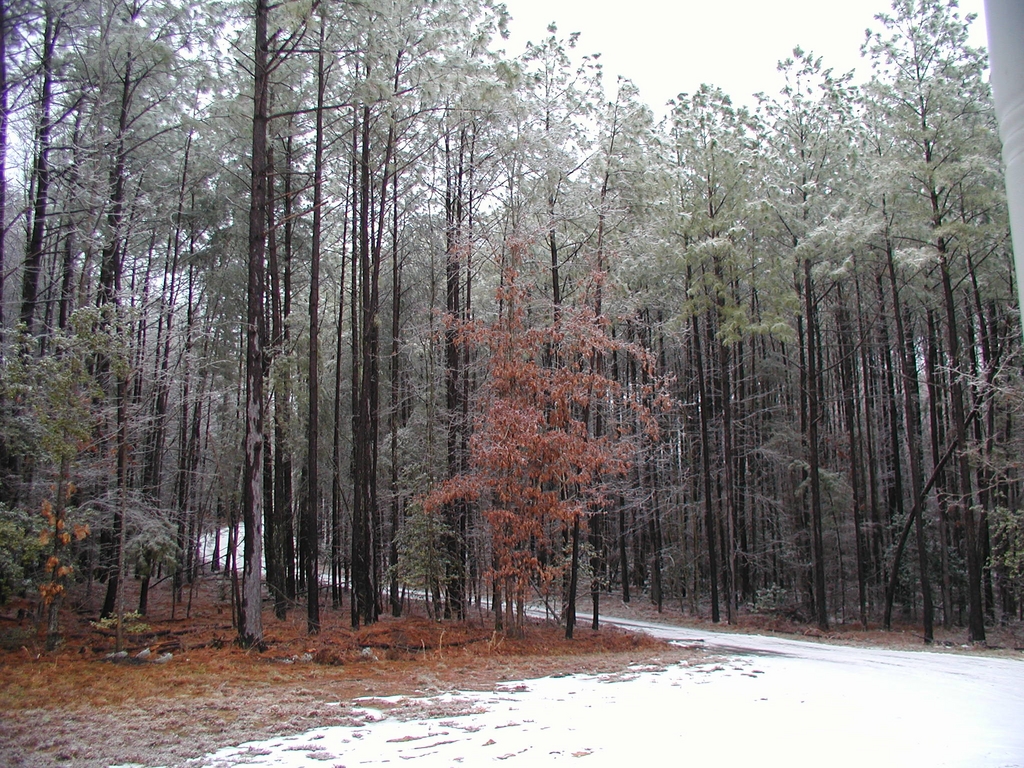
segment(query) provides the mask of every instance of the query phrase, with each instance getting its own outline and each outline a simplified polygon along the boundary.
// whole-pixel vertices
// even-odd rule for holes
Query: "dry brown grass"
[[[167,598],[154,595],[146,632],[128,637],[129,661],[113,664],[104,658],[114,647],[114,634],[91,627],[94,605],[84,600],[64,617],[66,643],[57,653],[42,653],[42,637],[32,632],[29,618],[0,617],[0,638],[7,649],[0,651],[0,764],[16,766],[98,766],[121,762],[171,766],[229,744],[352,721],[351,702],[358,697],[429,694],[456,689],[489,690],[500,681],[578,672],[609,672],[655,658],[667,662],[694,655],[646,636],[606,628],[596,632],[581,626],[572,641],[565,641],[563,628],[540,622],[530,623],[523,638],[513,638],[494,633],[485,614],[466,622],[435,622],[419,614],[399,619],[389,617],[356,631],[349,629],[347,611],[325,611],[322,633],[308,637],[300,609],[281,622],[265,612],[267,649],[260,653],[235,646],[229,607],[220,601],[215,582],[207,580],[194,598],[191,617],[171,620]],[[133,658],[143,647],[174,654],[170,663],[136,662]]]
[[[574,641],[565,641],[562,627],[533,621],[521,639],[493,633],[489,615],[475,608],[468,622],[434,622],[420,613],[400,619],[385,617],[377,624],[354,631],[348,625],[348,610],[325,610],[322,634],[308,637],[301,606],[282,622],[265,612],[267,650],[256,652],[235,646],[230,607],[217,577],[207,576],[194,594],[190,616],[178,605],[173,619],[166,584],[152,593],[147,632],[127,637],[132,656],[144,648],[174,654],[170,663],[109,663],[104,656],[114,649],[114,634],[91,626],[101,594],[77,595],[63,616],[66,642],[57,653],[43,653],[43,637],[34,632],[30,604],[7,604],[0,613],[0,766],[102,766],[119,763],[174,766],[223,746],[330,725],[352,724],[360,719],[350,704],[359,697],[416,696],[451,690],[490,690],[500,682],[555,674],[616,672],[634,663],[670,663],[699,653],[667,645],[649,637],[604,627],[599,633],[579,625]],[[743,614],[731,630],[782,634],[829,642],[922,649],[919,629],[910,623],[892,633],[840,624],[826,635],[781,618]],[[628,603],[605,599],[602,613],[717,630],[731,629],[668,607],[659,615],[644,598]],[[1018,627],[992,631],[992,643],[1008,653],[1023,643]],[[938,639],[952,651],[964,651],[964,630],[939,633]]]

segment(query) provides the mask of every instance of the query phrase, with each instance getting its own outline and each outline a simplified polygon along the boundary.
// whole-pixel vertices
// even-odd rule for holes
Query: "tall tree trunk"
[[[940,446],[945,440],[944,430],[939,418],[938,367],[938,346],[934,310],[928,310],[928,345],[925,358],[926,372],[926,382],[929,406],[929,431],[931,439],[931,459],[934,467],[939,463]],[[948,521],[948,497],[945,488],[946,482],[943,475],[939,475],[936,483],[938,487],[937,496],[938,500],[941,591],[943,615],[943,627],[948,630],[952,625],[952,587],[949,558],[950,536]]]
[[[828,630],[828,613],[826,605],[826,591],[819,463],[819,439],[818,435],[819,417],[819,353],[816,342],[817,334],[817,324],[810,259],[803,259],[803,278],[804,310],[807,323],[806,344],[807,351],[806,370],[807,430],[806,434],[808,455],[814,586],[815,598],[814,602],[815,622],[821,630]]]
[[[291,536],[291,461],[286,436],[286,425],[290,417],[290,365],[284,365],[284,373],[277,381],[267,407],[273,404],[273,454],[264,456],[264,541],[267,584],[273,600],[275,617],[280,620],[286,620],[290,595],[287,585],[289,566],[287,561],[285,539]],[[270,336],[264,354],[264,371],[273,367],[274,359],[286,349],[286,319],[283,315],[282,300],[281,272],[278,254],[275,183],[277,175],[273,142],[267,141],[267,268],[270,285],[269,330]],[[292,224],[288,215],[290,190],[286,181],[286,228]],[[270,439],[265,435],[265,450],[269,450]],[[291,168],[287,167],[286,179],[290,178]]]
[[[604,242],[606,219],[606,205],[611,173],[611,157],[614,151],[616,137],[618,133],[618,113],[616,104],[615,116],[598,203],[598,226],[596,246],[596,269],[598,280],[595,287],[594,314],[600,322],[603,318],[603,282],[606,269]],[[592,628],[595,632],[599,629],[600,599],[602,572],[606,564],[606,554],[603,536],[607,514],[604,509],[594,509],[588,520],[589,541],[591,548],[590,566],[591,570],[591,600]],[[593,436],[599,441],[605,437],[605,402],[598,400],[593,404],[592,411],[593,416],[592,427]],[[592,370],[600,378],[605,377],[605,359],[603,351],[595,351],[592,362]]]
[[[359,363],[355,391],[356,410],[353,427],[354,506],[352,531],[353,545],[352,561],[353,575],[353,627],[375,622],[378,616],[375,574],[373,568],[373,522],[376,512],[376,421],[375,404],[377,384],[378,343],[375,278],[377,271],[373,262],[372,236],[370,155],[371,110],[367,105],[362,112],[361,133],[359,238],[359,299],[360,321],[358,344]]]
[[[133,78],[133,56],[130,49],[126,56],[122,85],[116,146],[113,166],[110,172],[110,194],[106,219],[109,236],[103,248],[96,306],[114,306],[115,318],[103,320],[113,334],[120,336],[123,332],[118,314],[122,289],[124,244],[128,238],[124,230],[126,171],[127,156],[125,144],[135,82]],[[117,458],[119,469],[117,476],[119,503],[115,509],[112,541],[114,553],[110,563],[112,576],[108,581],[107,593],[101,614],[108,617],[116,610],[121,611],[123,588],[123,543],[125,538],[124,499],[127,493],[127,467],[122,474],[120,467],[122,462],[127,463],[126,421],[127,417],[127,384],[124,374],[115,372],[116,381],[109,387],[116,404],[118,445]],[[105,354],[98,367],[103,378],[110,378],[112,361]]]
[[[624,501],[620,496],[618,514],[618,537],[619,565],[623,602],[628,604],[631,599],[629,577],[628,544],[628,534],[627,519]]]
[[[863,382],[863,391],[864,435],[863,444],[867,474],[867,499],[870,524],[865,545],[865,559],[867,572],[870,578],[868,595],[869,603],[873,601],[871,587],[873,582],[877,588],[877,574],[882,562],[880,539],[881,517],[879,512],[878,495],[879,482],[878,478],[879,462],[876,455],[877,445],[875,435],[875,422],[878,372],[874,354],[869,354],[870,342],[869,335],[864,322],[864,311],[857,311],[857,315],[861,378]],[[856,305],[863,309],[865,300],[862,293],[859,275],[856,284]]]
[[[342,529],[342,509],[344,502],[342,486],[342,435],[341,430],[342,408],[342,357],[344,346],[343,324],[345,300],[346,262],[345,255],[349,239],[350,221],[355,224],[357,205],[354,194],[357,180],[355,154],[353,147],[351,169],[349,176],[349,195],[352,208],[343,214],[343,229],[340,250],[341,256],[340,260],[341,270],[338,283],[338,306],[336,323],[334,399],[332,455],[333,459],[332,474],[332,491],[331,578],[332,606],[336,609],[341,608],[342,598],[344,563]],[[352,275],[356,274],[355,259],[356,247],[352,247]],[[353,371],[357,363],[353,356]],[[356,132],[353,124],[353,137]],[[351,295],[354,303],[354,290]]]
[[[863,497],[864,493],[860,460],[860,443],[857,426],[854,367],[855,342],[841,282],[837,286],[837,316],[840,363],[839,368],[842,391],[844,419],[846,428],[849,454],[849,470],[852,498],[858,592],[859,619],[863,628],[868,626],[865,554],[862,529],[863,523]]]
[[[128,398],[129,384],[125,376],[119,374],[117,383],[116,398],[117,424],[116,457],[117,499],[115,515],[115,535],[117,539],[117,575],[115,583],[117,626],[115,651],[120,652],[123,648],[124,611],[125,601],[126,555],[127,517],[129,448],[127,431],[128,419]]]
[[[153,398],[152,425],[149,431],[144,458],[143,477],[143,490],[152,500],[159,501],[166,436],[170,390],[170,364],[172,348],[172,331],[178,287],[178,273],[182,248],[182,237],[185,219],[185,207],[190,158],[193,136],[190,131],[186,141],[179,185],[174,228],[168,238],[163,287],[161,293],[161,311],[158,323],[154,369],[155,392]],[[191,326],[193,319],[193,283],[190,279],[187,313],[189,326],[187,347],[191,342]],[[61,317],[63,327],[65,312],[62,306]],[[70,267],[65,265],[66,281]],[[187,348],[185,366],[189,365]],[[65,299],[62,290],[62,305]],[[190,278],[193,268],[190,264]]]
[[[710,450],[709,403],[702,348],[702,335],[699,325],[699,320],[695,315],[692,319],[694,360],[697,373],[698,387],[701,453],[703,489],[704,527],[708,558],[712,621],[717,624],[720,620],[718,573],[718,564],[716,554],[716,543],[717,529],[714,512]]]
[[[263,647],[261,563],[262,559],[264,418],[263,407],[263,363],[266,224],[267,190],[267,160],[268,44],[267,34],[269,7],[267,0],[255,0],[254,101],[251,165],[251,194],[249,222],[245,378],[245,432],[242,507],[243,527],[243,577],[238,634],[240,644],[245,647]]]
[[[737,577],[737,551],[734,467],[732,388],[732,355],[729,347],[719,340],[717,348],[719,387],[722,411],[722,451],[723,481],[722,500],[725,523],[724,540],[728,586],[726,598],[727,622],[733,624],[736,618],[738,592]]]
[[[936,243],[938,254],[946,319],[947,341],[950,369],[950,401],[957,455],[957,464],[959,484],[959,506],[964,525],[968,583],[969,624],[969,638],[971,642],[984,642],[986,638],[984,619],[982,536],[983,517],[979,520],[974,498],[972,477],[967,450],[967,428],[961,380],[962,373],[960,355],[960,345],[955,301],[950,273],[945,238],[939,237]]]
[[[924,489],[921,446],[921,428],[919,382],[914,344],[908,324],[909,313],[901,301],[896,275],[893,248],[887,242],[886,251],[888,272],[892,294],[893,317],[897,339],[901,376],[903,381],[905,433],[907,442],[911,487],[911,506],[916,509],[922,504]],[[933,641],[933,604],[927,564],[927,553],[923,527],[923,515],[919,510],[916,519],[916,538],[919,557],[919,568],[923,605],[924,637],[926,644]],[[890,588],[886,609],[886,628],[890,626],[891,602],[894,590]],[[899,571],[897,559],[893,565],[893,576]]]
[[[275,522],[275,557],[279,563],[280,603],[275,602],[275,611],[283,619],[289,602],[296,600],[298,585],[296,562],[292,449],[287,434],[294,417],[292,405],[293,377],[294,367],[289,364],[282,366],[274,403],[274,497],[272,515]],[[293,263],[295,220],[294,202],[296,195],[293,185],[295,162],[293,147],[293,126],[289,123],[285,145],[285,171],[283,181],[284,224],[283,251],[283,265],[278,257],[280,250],[275,236],[268,237],[268,264],[271,278],[272,314],[277,327],[273,329],[274,350],[291,350],[292,267]],[[268,186],[275,175],[268,171]],[[268,215],[274,211],[273,205],[268,205]]]
[[[571,529],[571,563],[567,599],[565,639],[573,639],[576,617],[576,595],[578,583],[578,574],[580,531],[580,516],[577,512],[573,517]]]
[[[192,269],[190,265],[184,348],[181,357],[182,368],[181,385],[181,398],[178,437],[178,463],[175,484],[177,542],[179,550],[178,561],[172,580],[172,619],[175,614],[175,606],[180,602],[185,572],[185,538],[191,480],[190,469],[193,465],[193,461],[189,456],[188,426],[191,412],[197,407],[198,397],[194,404],[192,396],[191,358],[193,344],[194,322],[193,310],[194,296],[194,283]]]
[[[400,484],[399,457],[399,429],[405,425],[401,356],[402,260],[399,250],[398,181],[397,173],[392,182],[392,292],[390,390],[389,417],[390,447],[390,509],[389,568],[390,577],[389,594],[392,616],[399,617],[402,611],[402,600],[398,568],[399,564],[399,537],[402,514],[404,510],[404,495]]]
[[[446,407],[448,415],[447,458],[449,476],[453,477],[465,472],[467,468],[467,427],[463,419],[463,379],[466,373],[462,366],[463,358],[457,342],[458,324],[465,319],[462,303],[462,268],[464,205],[464,165],[467,136],[466,128],[462,125],[459,135],[459,144],[456,152],[452,152],[450,134],[446,133],[444,142],[446,175],[445,204],[446,230],[446,309],[448,324],[445,330],[445,373]],[[447,559],[445,616],[464,618],[466,585],[464,532],[466,527],[467,505],[463,500],[455,500],[448,507],[446,514],[447,530],[443,536]]]
[[[34,323],[38,294],[38,285],[42,262],[50,180],[49,156],[50,146],[53,69],[53,59],[60,21],[55,18],[51,3],[47,2],[45,6],[45,22],[42,46],[41,70],[43,79],[40,100],[40,116],[36,136],[36,155],[33,171],[35,193],[32,204],[32,218],[23,271],[20,319],[30,336],[34,334]],[[6,121],[6,108],[3,115]]]
[[[649,469],[652,488],[652,514],[649,522],[652,551],[651,600],[660,615],[663,610],[664,593],[663,584],[663,564],[662,551],[663,545],[661,500],[660,487],[661,483],[658,470],[659,452],[656,446],[652,446],[653,454],[650,461]]]
[[[882,527],[884,535],[880,537],[879,548],[883,549],[891,543],[891,537],[888,532],[904,514],[903,469],[899,454],[902,443],[900,438],[901,430],[899,420],[896,364],[892,360],[893,346],[890,342],[887,323],[883,322],[879,324],[879,347],[882,353],[885,387],[883,395],[888,431],[888,445],[885,455],[888,465],[883,469],[893,478],[886,489],[887,505],[887,514]],[[882,625],[887,629],[891,629],[891,604],[895,587],[887,587],[885,599],[886,606]],[[886,303],[884,299],[883,274],[879,272],[876,284],[879,305],[885,313]],[[895,568],[885,575],[889,585],[896,585],[899,574],[899,570]],[[892,317],[897,314],[896,308],[891,308]]]
[[[319,293],[323,194],[324,98],[326,87],[325,54],[325,17],[321,15],[317,67],[317,95],[314,164],[313,222],[309,304],[308,397],[307,446],[307,480],[308,484],[304,531],[306,536],[305,563],[307,598],[307,630],[310,635],[320,632],[319,594],[319,528],[318,524],[320,500],[318,467],[319,463]]]
[[[361,129],[358,232],[359,292],[358,366],[354,375],[353,454],[354,494],[352,534],[352,564],[353,572],[352,625],[375,623],[379,615],[377,559],[376,554],[378,529],[377,473],[379,444],[379,287],[383,226],[395,138],[395,125],[390,123],[384,149],[380,187],[375,217],[371,204],[374,194],[371,178],[371,108],[365,105],[362,109]]]
[[[364,247],[368,248],[368,235],[364,232],[363,195],[368,193],[369,182],[363,180],[364,168],[368,163],[368,140],[362,136],[368,129],[362,122],[362,115],[370,116],[367,108],[356,108],[353,112],[352,149],[352,221],[353,239],[351,259],[352,265],[350,288],[350,338],[351,356],[350,377],[351,453],[350,462],[353,490],[350,529],[350,560],[351,578],[350,613],[353,629],[362,623],[362,596],[366,590],[363,580],[365,553],[362,494],[357,479],[363,470],[364,428],[361,423],[360,398],[361,369],[363,365],[360,325],[362,321],[361,304],[362,292],[360,282],[363,272],[362,266]]]
[[[0,344],[4,340],[5,330],[4,298],[5,294],[6,274],[7,178],[8,121],[7,37],[10,25],[8,14],[8,2],[0,2]]]

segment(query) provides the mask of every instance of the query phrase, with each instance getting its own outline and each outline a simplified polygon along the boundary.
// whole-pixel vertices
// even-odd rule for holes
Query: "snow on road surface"
[[[679,643],[698,641],[723,654],[719,662],[635,668],[622,675],[580,675],[503,684],[492,693],[453,693],[422,699],[403,699],[386,712],[368,706],[351,726],[322,728],[302,734],[223,749],[194,763],[212,768],[242,765],[293,767],[404,764],[423,767],[496,764],[531,766],[582,761],[583,765],[620,767],[674,765],[757,766],[956,766],[966,768],[1024,768],[1024,660],[841,647],[768,637],[703,632],[640,622],[621,622]]]

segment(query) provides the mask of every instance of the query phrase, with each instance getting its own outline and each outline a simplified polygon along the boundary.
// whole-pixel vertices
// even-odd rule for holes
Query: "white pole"
[[[1005,180],[1020,306],[1024,310],[1024,0],[985,0],[990,61],[991,81],[1003,148],[1002,155],[1005,168]]]

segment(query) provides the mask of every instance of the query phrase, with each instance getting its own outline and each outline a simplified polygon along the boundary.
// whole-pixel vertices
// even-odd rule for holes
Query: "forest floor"
[[[116,642],[112,630],[93,627],[102,590],[73,596],[63,616],[64,645],[56,652],[46,653],[25,605],[9,604],[0,613],[0,755],[4,766],[41,766],[178,765],[229,744],[301,732],[320,726],[349,724],[357,717],[355,700],[366,697],[423,696],[454,690],[488,691],[505,681],[583,673],[615,673],[637,664],[662,665],[708,658],[699,647],[681,647],[610,626],[595,632],[582,620],[571,642],[554,622],[531,620],[522,639],[493,633],[491,616],[475,608],[466,622],[434,622],[417,607],[400,620],[388,617],[369,627],[351,631],[347,610],[324,610],[321,634],[308,637],[301,605],[282,621],[265,611],[266,649],[260,653],[235,646],[230,604],[221,578],[208,575],[194,592],[188,617],[180,603],[172,620],[168,583],[153,589],[145,625],[126,637],[127,659],[108,660]],[[922,648],[919,631],[908,627],[893,633],[842,627],[825,634],[778,618],[742,616],[734,627],[737,631],[778,633],[830,642],[898,648]],[[602,614],[711,628],[711,623],[675,610],[656,611],[643,597],[628,603],[605,597]],[[994,653],[1024,645],[1020,627],[993,636]],[[937,633],[940,646],[956,651],[965,648],[964,632]],[[144,661],[137,655],[148,647],[150,654]]]
[[[324,610],[320,635],[307,636],[303,606],[296,607],[283,622],[268,609],[263,613],[267,648],[260,653],[235,646],[230,604],[220,578],[206,577],[193,595],[190,616],[179,603],[171,620],[168,584],[153,589],[144,629],[124,637],[128,658],[111,662],[107,657],[115,648],[114,632],[94,627],[103,593],[95,586],[91,595],[74,595],[62,615],[63,646],[56,652],[46,653],[28,604],[10,603],[0,611],[0,761],[3,766],[103,766],[116,765],[175,766],[229,744],[352,722],[354,700],[363,697],[422,696],[455,690],[487,691],[504,681],[581,673],[615,672],[637,663],[671,663],[702,655],[698,649],[679,648],[641,634],[610,628],[596,632],[580,626],[573,641],[564,640],[564,627],[531,619],[522,639],[494,634],[492,617],[475,609],[467,622],[434,622],[417,606],[404,618],[383,617],[377,624],[352,631],[347,610]],[[147,647],[149,659],[136,658]],[[169,652],[166,663],[154,661]]]

